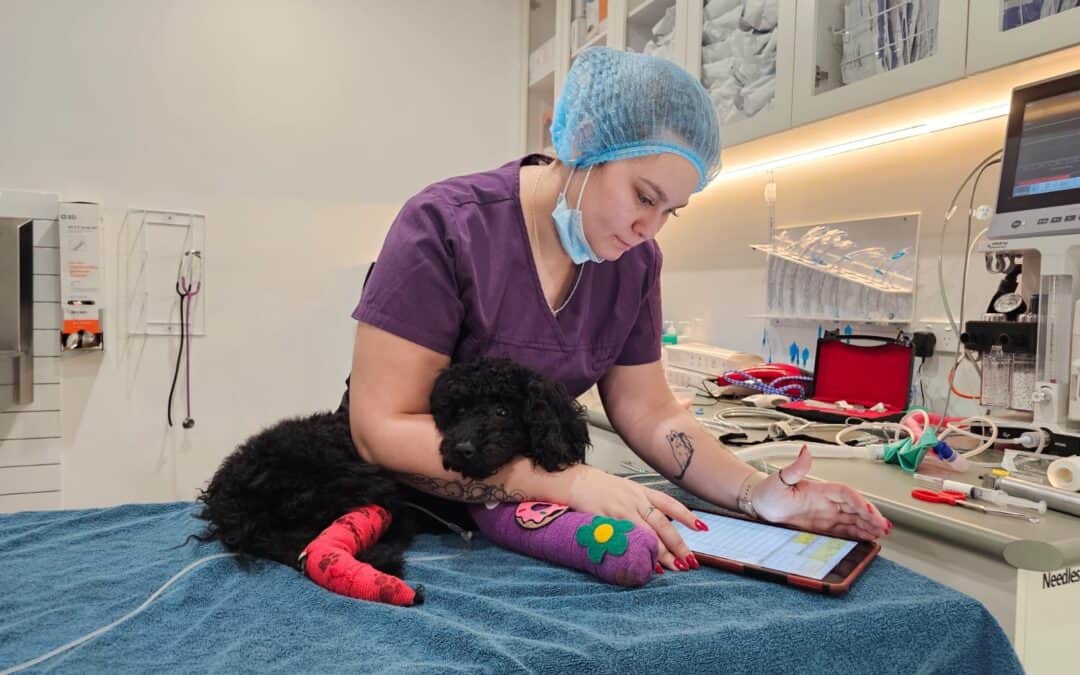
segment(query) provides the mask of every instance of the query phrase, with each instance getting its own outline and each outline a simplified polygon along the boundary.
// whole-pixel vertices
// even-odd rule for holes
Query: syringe
[[[1036,511],[1041,514],[1046,512],[1047,506],[1045,501],[1035,501],[1011,495],[1001,490],[981,487],[965,483],[917,473],[913,477],[918,481],[939,490],[958,492],[972,498],[1002,506],[1009,506]]]

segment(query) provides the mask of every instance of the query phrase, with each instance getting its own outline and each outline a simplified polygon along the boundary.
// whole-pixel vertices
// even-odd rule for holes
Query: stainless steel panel
[[[33,401],[33,361],[32,356],[33,334],[33,225],[31,220],[19,218],[0,218],[0,409]]]

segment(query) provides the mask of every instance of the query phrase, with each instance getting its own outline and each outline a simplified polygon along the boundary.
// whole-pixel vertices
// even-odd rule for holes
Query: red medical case
[[[836,332],[827,332],[817,343],[814,376],[808,399],[778,406],[779,410],[813,421],[838,422],[853,418],[869,421],[896,421],[902,418],[910,403],[914,361],[914,346],[904,334],[897,338],[862,335],[841,335]],[[840,400],[853,407],[845,410],[834,405]],[[885,407],[882,411],[871,410],[879,403]]]

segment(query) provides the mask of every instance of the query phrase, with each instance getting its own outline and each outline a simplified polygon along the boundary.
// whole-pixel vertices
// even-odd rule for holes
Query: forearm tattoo
[[[673,430],[665,437],[671,449],[672,455],[676,463],[677,472],[673,479],[681,482],[692,460],[695,451],[690,437],[684,432]]]
[[[449,480],[416,474],[397,473],[398,478],[404,482],[424,492],[456,501],[472,503],[503,502],[518,502],[527,501],[528,497],[519,490],[507,491],[503,485],[495,485],[469,479],[461,480]]]

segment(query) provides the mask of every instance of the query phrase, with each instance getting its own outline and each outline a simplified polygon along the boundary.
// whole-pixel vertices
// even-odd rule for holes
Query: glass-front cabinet
[[[523,41],[528,48],[524,135],[526,151],[551,150],[549,129],[554,102],[574,58],[595,44],[664,57],[684,67],[706,87],[719,118],[725,148],[946,83],[976,73],[1080,44],[1080,0],[523,0]]]
[[[793,124],[811,122],[964,77],[967,25],[967,2],[955,0],[798,0],[797,24],[799,28],[796,46],[792,115]]]
[[[571,62],[583,49],[593,46],[609,46],[618,47],[612,42],[613,32],[610,27],[613,22],[610,11],[616,3],[606,0],[572,0],[571,5],[570,36]]]
[[[685,52],[685,20],[688,3],[684,0],[626,0],[625,39],[624,47],[627,51],[649,54],[666,58],[682,65]]]
[[[566,51],[563,47],[568,30],[569,0],[531,0],[528,4],[528,19],[525,27],[528,47],[527,86],[525,101],[525,152],[551,152],[550,124],[557,93],[562,84],[567,67]]]
[[[796,0],[692,0],[687,11],[688,34],[686,68],[700,79],[709,92],[720,121],[725,147],[783,130],[791,126],[791,91],[794,61]]]
[[[976,73],[1080,43],[1080,0],[970,0],[967,60],[967,73]]]

